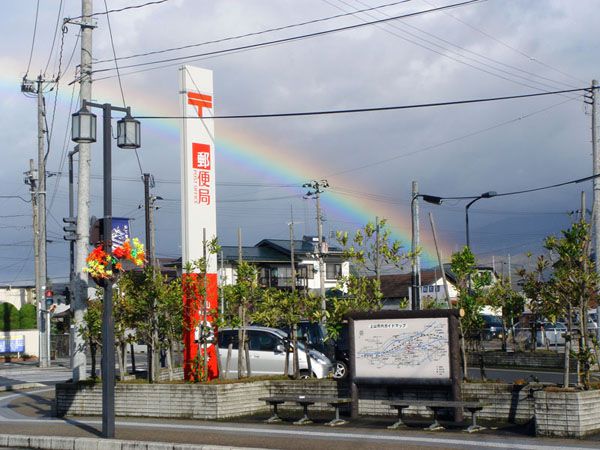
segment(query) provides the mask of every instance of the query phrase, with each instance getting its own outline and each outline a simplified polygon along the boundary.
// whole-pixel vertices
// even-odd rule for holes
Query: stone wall
[[[501,383],[463,383],[463,400],[481,401],[487,404],[482,411],[478,414],[478,418],[485,420],[498,420],[507,423],[526,423],[532,420],[535,415],[535,407],[534,394],[537,390],[542,389],[542,385],[534,384],[529,384],[521,386]]]
[[[536,416],[536,435],[544,436],[582,437],[600,431],[600,391],[593,391],[563,392],[538,391],[534,393]]]
[[[488,351],[483,353],[485,367],[523,367],[561,369],[564,367],[564,354],[546,351],[526,352],[514,352]],[[479,367],[480,363],[480,353],[468,353],[467,358],[469,367]],[[571,357],[570,364],[572,369],[576,369],[576,360]]]
[[[212,419],[218,419],[256,413],[269,410],[265,403],[257,398],[270,395],[269,382],[259,382],[216,385],[200,384],[136,384],[118,383],[115,388],[115,414],[119,416]],[[70,415],[100,415],[102,410],[102,390],[100,384],[88,386],[64,383],[56,385],[56,412],[59,417]]]
[[[222,419],[259,413],[268,413],[269,407],[257,398],[273,395],[303,395],[349,397],[349,390],[347,385],[330,380],[311,380],[289,381],[282,380],[224,384],[136,384],[118,383],[115,390],[115,411],[117,416],[207,419]],[[535,419],[536,434],[545,436],[581,437],[600,430],[600,391],[557,392],[545,391],[540,383],[517,386],[498,383],[463,383],[464,400],[480,401],[487,404],[477,417],[483,420],[506,423],[527,423]],[[359,390],[359,415],[392,416],[397,412],[382,403],[385,399],[447,399],[448,391],[441,388],[361,386]],[[75,415],[92,416],[101,414],[101,385],[57,384],[56,389],[56,410],[58,416]],[[404,412],[408,415],[417,414],[424,417],[432,417],[428,410],[410,408]],[[333,411],[328,405],[314,405],[311,410]],[[295,410],[300,408],[291,404],[285,404],[282,409]]]

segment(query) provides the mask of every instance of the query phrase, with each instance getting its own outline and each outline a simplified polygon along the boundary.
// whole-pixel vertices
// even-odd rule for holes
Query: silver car
[[[555,346],[559,345],[561,346],[565,345],[565,334],[567,331],[567,327],[563,323],[559,322],[554,323],[546,322],[541,325],[540,330],[538,330],[536,338],[538,346],[546,346],[544,345]]]
[[[287,338],[287,334],[281,330],[273,328],[253,326],[246,327],[249,349],[250,368],[253,375],[270,375],[283,374],[285,366],[286,355],[284,342]],[[227,377],[237,376],[238,352],[238,329],[226,328],[218,330],[218,341],[220,357],[220,367]],[[309,352],[312,372],[316,378],[326,378],[332,370],[332,363],[326,356],[312,348]],[[302,343],[298,343],[298,355],[300,372],[302,376],[309,376],[305,347]],[[228,347],[231,342],[232,349],[227,372],[226,370]],[[291,351],[289,357],[289,375],[293,374],[292,357]]]

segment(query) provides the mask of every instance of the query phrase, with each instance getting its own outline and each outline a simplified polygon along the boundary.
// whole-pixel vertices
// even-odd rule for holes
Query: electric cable
[[[178,64],[182,61],[205,56],[211,56],[229,53],[236,51],[248,50],[268,46],[281,44],[330,34],[345,31],[361,28],[379,23],[383,23],[395,20],[418,16],[447,9],[456,8],[472,4],[484,2],[488,0],[465,0],[465,1],[444,6],[380,19],[369,22],[365,22],[306,34],[288,37],[270,41],[208,52],[204,53],[158,60],[122,66],[121,69],[125,69],[171,62]],[[92,74],[97,73],[109,72],[115,69],[109,68],[93,70]]]
[[[373,107],[332,110],[324,110],[297,112],[276,113],[254,114],[245,114],[199,117],[169,116],[137,116],[138,119],[175,119],[179,120],[184,119],[194,120],[221,119],[238,119],[261,118],[288,117],[315,116],[323,115],[344,114],[369,112],[412,109],[428,108],[432,107],[449,106],[510,100],[561,94],[574,92],[589,91],[591,88],[577,88],[554,91],[540,92],[514,95],[452,101],[436,102],[416,104]],[[593,89],[598,89],[598,86]]]
[[[243,38],[256,36],[269,33],[303,26],[331,20],[349,16],[355,13],[345,13],[293,24],[287,25],[239,35],[232,36],[204,42],[186,45],[159,50],[125,56],[117,59],[123,60],[177,51],[218,43],[241,39]],[[413,0],[403,0],[364,9],[357,12],[364,12],[394,6],[412,1]],[[99,64],[112,61],[112,59],[97,60],[95,64]]]
[[[154,1],[148,2],[147,3],[130,6],[125,7],[118,9],[108,10],[105,12],[99,12],[91,14],[86,17],[92,17],[106,14],[116,12],[120,12],[128,10],[137,9],[143,8],[143,7],[155,5],[167,2],[168,0],[158,0]],[[66,20],[72,21],[81,19],[85,16],[77,16],[75,17],[69,18]]]
[[[126,103],[120,74],[119,70],[113,36],[109,12],[106,0],[104,0],[104,3],[106,11],[106,18],[108,26],[109,33],[114,62],[118,80],[121,95],[123,103],[123,107],[126,107]]]
[[[46,73],[50,63],[54,50],[54,46],[56,41],[56,37],[58,32],[61,14],[62,16],[63,0],[60,0],[58,12],[52,41],[50,49],[50,52],[43,72],[44,78],[46,75]]]
[[[446,145],[496,129],[506,125],[518,122],[522,120],[544,112],[572,101],[570,98],[559,103],[558,103],[509,120],[497,123],[493,125],[464,134],[444,141],[429,145],[413,151],[371,162],[370,163],[343,170],[327,175],[327,177],[331,177],[356,171],[382,164],[398,159],[407,157],[433,150]]]
[[[542,66],[552,70],[568,78],[585,83],[586,81],[567,73],[540,60],[524,52],[517,48],[512,46],[479,28],[448,12],[442,13],[450,17],[477,32],[524,57],[530,62],[534,62]],[[422,0],[426,3],[432,6],[436,6],[433,2],[426,0]]]
[[[34,27],[31,46],[30,50],[30,54],[28,59],[28,63],[25,75],[24,74],[24,79],[26,79],[27,78],[31,63],[37,31],[37,27],[39,14],[39,10],[40,0],[37,0],[36,5],[36,10],[34,23]]]
[[[545,77],[493,59],[484,55],[455,44],[434,34],[412,25],[406,22],[402,22],[402,24],[392,23],[381,25],[380,28],[390,34],[420,47],[428,50],[459,63],[499,78],[518,84],[526,86],[531,88],[538,89],[528,84],[514,80],[490,71],[491,70],[499,72],[511,77],[516,77],[527,82],[533,82],[550,89],[558,89],[557,85],[550,85],[541,81],[537,81],[501,68],[495,67],[485,62],[479,60],[478,58],[488,61],[494,64],[502,66],[560,85],[568,87],[576,87],[571,84]],[[431,40],[421,37],[416,34],[401,28],[404,27],[409,28],[460,50],[476,57],[467,56]],[[407,38],[385,27],[385,25],[442,50],[440,51],[420,43]],[[335,8],[345,11],[344,9],[328,0],[321,0]],[[474,64],[469,63],[443,52],[448,52],[462,58],[472,61]],[[336,0],[347,6],[356,10],[356,8],[344,0]],[[364,6],[368,4],[360,0],[354,0],[359,4]],[[370,13],[366,13],[367,17],[376,18],[374,14]],[[381,11],[377,11],[380,15],[387,16],[385,12]],[[489,68],[489,70],[483,69],[479,65]],[[358,10],[353,13],[358,16]]]

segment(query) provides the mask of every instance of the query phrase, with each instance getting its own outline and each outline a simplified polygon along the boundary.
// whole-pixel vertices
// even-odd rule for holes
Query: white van
[[[286,355],[284,342],[287,338],[287,334],[281,330],[266,327],[250,326],[246,328],[250,359],[250,367],[252,375],[272,375],[283,374]],[[218,342],[220,357],[220,368],[225,374],[228,349],[229,344],[232,343],[232,350],[226,377],[231,378],[237,375],[238,353],[238,329],[227,328],[218,330]],[[317,378],[326,378],[332,370],[332,363],[326,356],[312,348],[309,352],[313,376]],[[300,374],[305,377],[309,375],[305,349],[303,343],[298,343],[298,353]],[[289,374],[293,375],[292,353],[289,353]]]

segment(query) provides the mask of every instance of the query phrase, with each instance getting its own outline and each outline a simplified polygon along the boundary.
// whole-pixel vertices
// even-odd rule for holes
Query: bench
[[[402,411],[410,406],[425,407],[433,411],[434,419],[434,423],[425,429],[432,431],[445,429],[438,421],[438,414],[440,410],[451,408],[463,408],[470,412],[472,418],[471,425],[465,431],[470,433],[486,429],[476,423],[476,414],[486,406],[484,403],[476,401],[445,401],[423,400],[395,400],[393,401],[384,401],[383,403],[397,410],[398,414],[398,421],[387,428],[392,429],[396,429],[404,425],[402,418]]]
[[[273,415],[265,422],[270,423],[280,422],[282,420],[279,416],[277,411],[278,405],[285,403],[295,403],[303,407],[303,417],[293,423],[296,425],[303,425],[312,423],[308,416],[308,407],[317,403],[327,404],[335,408],[335,418],[325,424],[329,426],[339,426],[348,422],[340,418],[339,412],[339,408],[344,405],[352,403],[350,398],[322,397],[303,395],[281,395],[277,396],[262,397],[258,399],[272,406]]]

